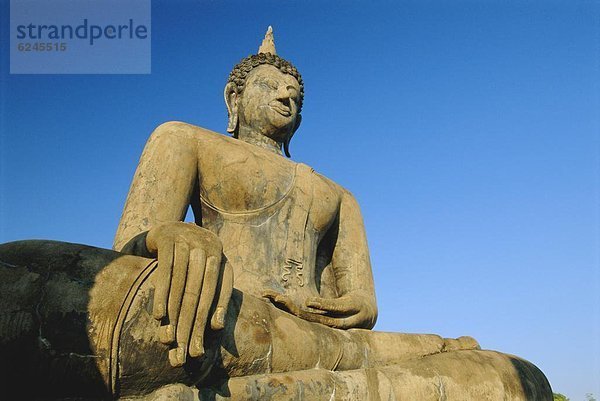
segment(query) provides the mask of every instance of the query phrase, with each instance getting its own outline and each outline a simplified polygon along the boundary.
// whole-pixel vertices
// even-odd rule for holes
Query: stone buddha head
[[[258,134],[270,139],[284,148],[285,154],[289,157],[289,142],[300,124],[303,99],[303,82],[299,73],[291,63],[276,55],[273,37],[272,29],[270,26],[259,49],[258,54],[247,57],[235,66],[229,77],[224,93],[229,117],[227,131],[237,138],[247,133]]]

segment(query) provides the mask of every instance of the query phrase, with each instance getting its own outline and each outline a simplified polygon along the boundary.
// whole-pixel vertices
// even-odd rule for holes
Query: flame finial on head
[[[257,54],[264,53],[269,53],[273,55],[276,55],[276,51],[275,46],[272,26],[269,26],[266,33],[261,45],[258,50]]]

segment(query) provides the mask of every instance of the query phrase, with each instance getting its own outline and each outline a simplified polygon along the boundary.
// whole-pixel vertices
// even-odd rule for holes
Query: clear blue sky
[[[360,201],[366,223],[380,309],[379,330],[438,333],[445,336],[472,335],[486,348],[517,354],[535,363],[545,372],[556,391],[580,401],[588,391],[600,397],[599,141],[600,118],[599,3],[591,1],[416,1],[412,2],[314,1],[225,2],[221,1],[154,1],[152,11],[152,75],[8,75],[8,1],[2,1],[0,100],[1,155],[0,242],[31,238],[45,238],[110,247],[136,164],[147,137],[155,126],[167,120],[182,120],[224,133],[227,116],[221,94],[229,71],[238,60],[256,51],[267,25],[273,25],[279,54],[293,62],[303,74],[306,90],[303,124],[291,145],[292,159],[304,162],[350,189]]]

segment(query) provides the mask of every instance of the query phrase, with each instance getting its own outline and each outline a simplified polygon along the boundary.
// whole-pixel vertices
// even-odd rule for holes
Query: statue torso
[[[319,257],[319,253],[327,253],[323,239],[335,223],[339,208],[341,189],[329,180],[317,174],[308,166],[290,161],[281,156],[250,144],[210,132],[199,134],[199,193],[203,226],[218,234],[223,243],[225,256],[234,269],[235,287],[260,297],[266,288],[284,293],[301,303],[308,297],[331,290],[334,285],[324,270],[329,262],[328,257]]]

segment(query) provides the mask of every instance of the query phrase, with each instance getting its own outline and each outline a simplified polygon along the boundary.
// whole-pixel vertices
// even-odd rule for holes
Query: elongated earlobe
[[[301,115],[299,114],[296,119],[295,127],[294,128],[287,138],[285,139],[283,144],[284,152],[287,157],[291,157],[291,155],[289,151],[289,142],[290,144],[292,138],[296,131],[299,127],[302,119]]]
[[[293,135],[293,133],[287,137],[284,142],[283,145],[284,150],[285,154],[288,158],[292,156],[291,155],[289,151],[289,144]]]
[[[238,113],[238,109],[237,102],[238,98],[235,85],[232,83],[228,83],[225,88],[224,93],[224,97],[228,112],[228,119],[227,132],[233,133],[233,136],[237,138]]]

